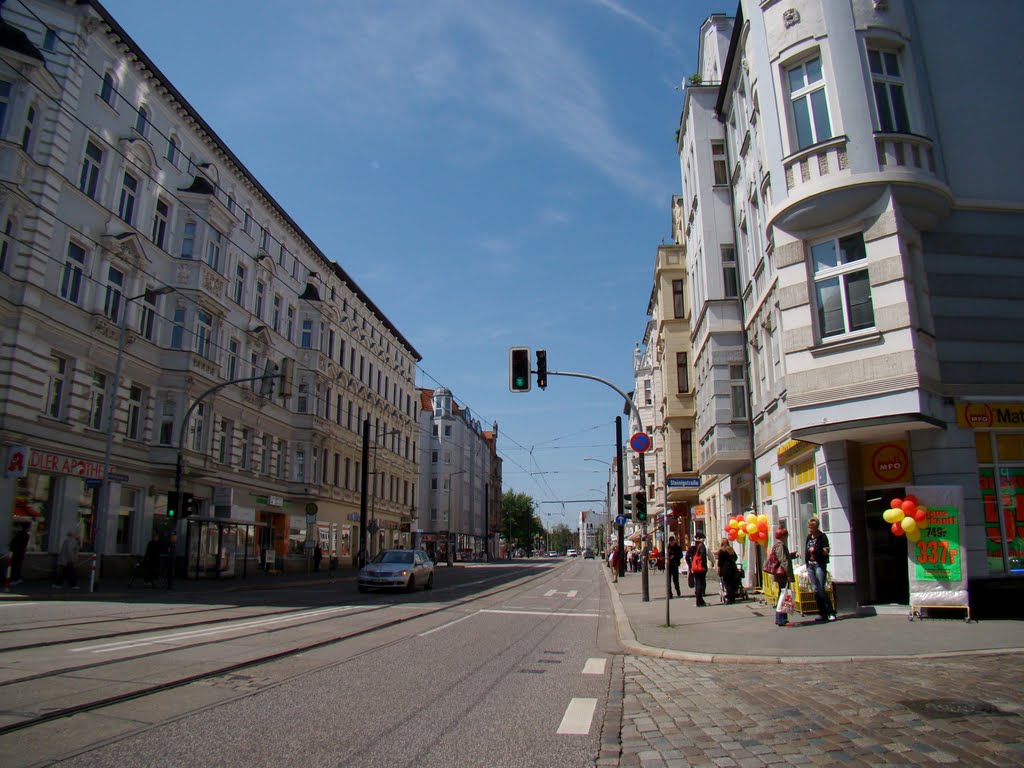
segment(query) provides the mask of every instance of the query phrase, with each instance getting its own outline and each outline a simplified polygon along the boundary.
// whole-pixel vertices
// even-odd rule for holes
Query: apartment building
[[[410,508],[418,490],[416,350],[338,263],[322,252],[99,3],[36,0],[3,5],[0,32],[0,318],[4,353],[0,358],[0,434],[9,460],[0,484],[0,540],[8,541],[12,524],[30,529],[29,575],[46,576],[66,531],[79,533],[85,551],[100,550],[111,573],[142,551],[153,535],[173,538],[190,575],[236,575],[246,567],[301,568],[315,543],[347,565],[359,541],[363,436],[367,429],[374,447],[373,503],[379,523],[378,547],[409,544]],[[287,359],[292,391],[282,391],[282,379],[259,378],[280,371]],[[182,496],[175,501],[179,461]]]
[[[1022,76],[1014,59],[1024,6],[986,1],[969,9],[956,2],[899,0],[741,0],[735,17],[711,16],[701,28],[698,70],[687,82],[678,143],[683,189],[677,241],[685,246],[693,311],[692,336],[697,395],[696,424],[702,503],[720,528],[731,513],[758,512],[802,535],[814,515],[832,541],[831,568],[840,607],[909,601],[908,557],[927,569],[929,556],[893,533],[881,515],[911,487],[951,488],[960,495],[956,554],[973,603],[982,604],[999,589],[1019,590],[1024,569],[1024,507],[1018,489],[1024,470],[1024,390],[1021,378],[1024,198],[1016,183],[1023,160],[1011,151],[1023,107],[1003,98],[965,60],[1003,74],[1020,89]],[[765,549],[744,545],[749,573],[757,573]]]

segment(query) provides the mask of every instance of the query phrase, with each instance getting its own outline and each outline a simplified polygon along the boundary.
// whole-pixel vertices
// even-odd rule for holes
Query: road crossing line
[[[570,702],[556,733],[566,735],[588,735],[597,704],[597,698],[585,698],[575,697]]]
[[[478,613],[505,614],[522,615],[545,616],[576,617],[598,618],[601,614],[597,613],[561,612],[539,611],[517,610],[487,609],[482,609]]]
[[[568,598],[575,598],[578,593],[578,590],[570,590],[566,592],[559,592],[558,590],[552,589],[547,591],[544,595],[544,597],[551,597],[558,594],[564,594]]]
[[[590,675],[603,675],[605,672],[607,659],[603,658],[589,658],[586,662],[581,674]]]
[[[225,633],[299,620],[314,618],[325,615],[353,610],[355,606],[339,606],[328,608],[250,621],[228,625],[161,635],[156,637],[72,648],[71,652],[109,653],[152,645]]]

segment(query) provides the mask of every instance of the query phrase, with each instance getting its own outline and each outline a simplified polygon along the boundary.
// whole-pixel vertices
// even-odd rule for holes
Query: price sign
[[[958,581],[962,578],[961,563],[959,521],[959,509],[955,507],[945,507],[928,505],[926,521],[921,527],[921,538],[913,546],[913,558],[915,565],[915,579],[922,581]]]

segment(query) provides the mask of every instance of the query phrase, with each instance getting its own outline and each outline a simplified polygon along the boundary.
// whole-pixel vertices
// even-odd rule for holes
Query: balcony
[[[200,291],[214,300],[219,304],[223,302],[227,282],[226,278],[201,261],[181,259],[177,262],[174,275],[175,287],[184,290],[193,290]]]
[[[878,201],[886,188],[891,189],[903,215],[917,227],[929,229],[948,212],[952,199],[949,189],[936,175],[933,143],[929,138],[910,134],[874,133],[877,164],[869,162],[867,167],[852,167],[848,152],[849,138],[839,136],[801,150],[783,159],[787,196],[773,209],[770,223],[798,238],[805,238],[812,230],[856,217]]]

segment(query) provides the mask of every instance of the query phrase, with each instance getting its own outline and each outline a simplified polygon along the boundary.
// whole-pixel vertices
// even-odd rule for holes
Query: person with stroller
[[[726,604],[735,604],[739,588],[739,570],[737,564],[737,554],[727,538],[722,538],[717,555],[718,574],[722,585]]]

